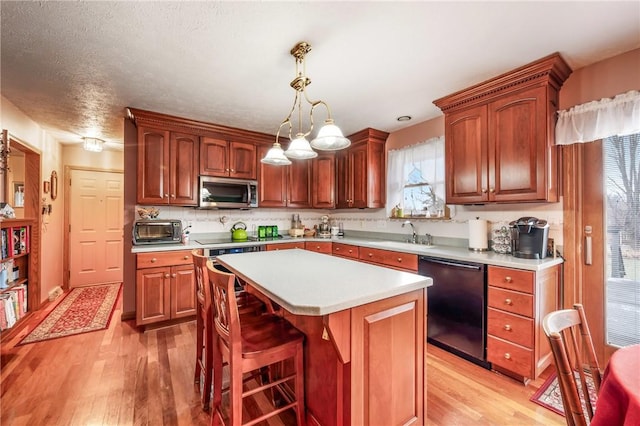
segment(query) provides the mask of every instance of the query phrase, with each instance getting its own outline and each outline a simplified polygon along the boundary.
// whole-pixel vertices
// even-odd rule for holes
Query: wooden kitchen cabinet
[[[552,361],[551,350],[542,327],[542,320],[547,313],[559,309],[559,279],[560,269],[559,265],[535,272],[494,266],[489,265],[488,269],[487,318],[487,359],[494,369],[525,382],[537,378]]]
[[[336,174],[335,157],[335,152],[320,152],[317,157],[312,160],[311,168],[312,168],[311,180],[312,196],[312,208],[325,209],[333,209],[336,207],[335,190]]]
[[[319,253],[330,254],[332,253],[332,242],[328,241],[306,241],[305,244],[305,249],[311,251]]]
[[[352,143],[349,148],[336,153],[336,199],[337,208],[381,208],[385,206],[386,198],[386,160],[385,146],[388,133],[369,128],[348,137]]]
[[[266,250],[269,251],[278,250],[295,249],[293,248],[305,249],[305,242],[303,241],[295,241],[293,242],[282,243],[272,244],[267,244],[266,246]]]
[[[354,259],[359,259],[359,253],[360,247],[358,246],[347,244],[334,242],[332,247],[332,251],[333,255],[343,257]]]
[[[418,269],[418,256],[414,254],[385,250],[363,247],[359,247],[359,259],[365,262],[372,263],[396,269],[404,270],[410,272],[416,272]]]
[[[261,207],[279,207],[302,208],[311,208],[312,204],[311,192],[311,162],[302,160],[294,160],[290,166],[277,166],[260,163],[258,167],[259,173],[259,198],[258,205]],[[260,146],[258,149],[259,158],[263,158],[272,146]]]
[[[141,253],[137,254],[136,288],[136,325],[141,326],[169,320],[192,316],[196,314],[196,283],[192,257],[190,251],[174,251],[172,252],[161,252]]]
[[[200,142],[200,174],[210,176],[227,177],[247,179],[256,179],[257,173],[256,168],[257,150],[255,144],[235,141],[230,141],[209,137],[203,137]]]
[[[513,202],[558,201],[558,172],[557,149],[554,145],[554,133],[559,89],[572,71],[559,54],[554,54],[493,79],[435,101],[445,114],[445,144],[446,202],[450,204],[463,204],[497,202]]]
[[[189,206],[196,206],[198,202],[198,160],[199,138],[194,135],[169,131],[164,129],[145,126],[138,126],[137,157],[137,203],[144,205],[160,205],[167,204]]]

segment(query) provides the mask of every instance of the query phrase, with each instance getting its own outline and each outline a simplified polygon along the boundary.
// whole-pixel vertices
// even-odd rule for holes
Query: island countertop
[[[217,257],[217,261],[291,313],[299,315],[322,316],[431,286],[433,282],[431,278],[347,259],[300,249],[269,251],[222,255]]]

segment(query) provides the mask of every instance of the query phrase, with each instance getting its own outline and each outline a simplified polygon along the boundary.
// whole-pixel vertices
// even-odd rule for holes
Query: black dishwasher
[[[428,288],[427,341],[433,344],[485,368],[492,367],[486,360],[486,324],[487,318],[486,299],[487,295],[486,276],[486,265],[477,263],[463,262],[445,259],[421,256],[419,263],[419,274],[433,278],[433,286]]]

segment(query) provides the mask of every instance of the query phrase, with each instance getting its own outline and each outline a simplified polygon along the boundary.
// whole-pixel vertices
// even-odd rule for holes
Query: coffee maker
[[[512,254],[516,257],[530,259],[544,259],[547,255],[547,248],[549,225],[546,220],[542,220],[534,217],[522,217],[517,220],[510,222],[511,232]]]

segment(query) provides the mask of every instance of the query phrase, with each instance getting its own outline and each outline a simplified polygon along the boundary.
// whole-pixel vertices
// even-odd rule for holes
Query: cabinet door
[[[286,207],[287,189],[286,183],[288,170],[288,166],[277,166],[265,164],[260,162],[258,165],[258,188],[259,198],[258,203],[259,207]],[[271,147],[272,146],[260,146],[258,149],[258,157],[263,158]]]
[[[445,120],[445,130],[446,138],[445,145],[447,192],[447,203],[458,204],[488,201],[488,170],[487,157],[488,153],[487,138],[487,106],[481,106],[446,115]]]
[[[159,205],[169,203],[169,140],[170,136],[168,131],[140,126],[138,129],[138,149],[137,172],[137,204],[143,204]]]
[[[351,181],[352,191],[350,203],[350,207],[357,208],[363,208],[367,207],[367,195],[368,191],[367,184],[368,181],[367,176],[368,171],[367,164],[367,144],[360,144],[350,149],[349,154],[349,161],[351,164]]]
[[[202,175],[224,177],[229,176],[229,166],[228,161],[229,157],[228,148],[228,144],[226,140],[222,140],[209,137],[204,137],[201,139],[200,152],[200,174]]]
[[[312,176],[311,180],[312,188],[312,208],[332,209],[335,208],[335,153],[320,153],[319,156],[312,161]]]
[[[196,284],[194,266],[190,265],[173,266],[171,269],[171,318],[179,318],[196,314]]]
[[[350,208],[350,203],[352,191],[351,182],[351,176],[348,150],[337,152],[336,159],[336,208]]]
[[[551,147],[547,145],[546,89],[542,86],[503,97],[489,105],[488,115],[489,165],[489,200],[494,201],[533,201],[546,199],[547,183],[546,163]]]
[[[256,146],[249,143],[231,141],[229,145],[229,168],[230,166],[229,175],[231,177],[249,179],[256,179]]]
[[[287,166],[289,170],[287,182],[287,206],[297,208],[311,208],[311,162],[307,160],[293,160],[291,165]]]
[[[367,145],[366,170],[365,168],[366,183],[366,207],[371,208],[384,208],[386,201],[386,159],[385,144],[386,140],[370,139]],[[354,194],[354,201],[358,198]],[[354,183],[358,179],[354,177]]]
[[[141,325],[154,323],[170,319],[171,315],[170,302],[171,298],[170,291],[170,268],[166,267],[158,268],[141,269],[137,271],[136,278],[136,324]]]
[[[170,204],[196,206],[198,203],[198,196],[199,146],[199,141],[197,136],[185,134],[171,133],[170,148],[170,153],[169,157],[170,161],[169,175],[170,183]]]

